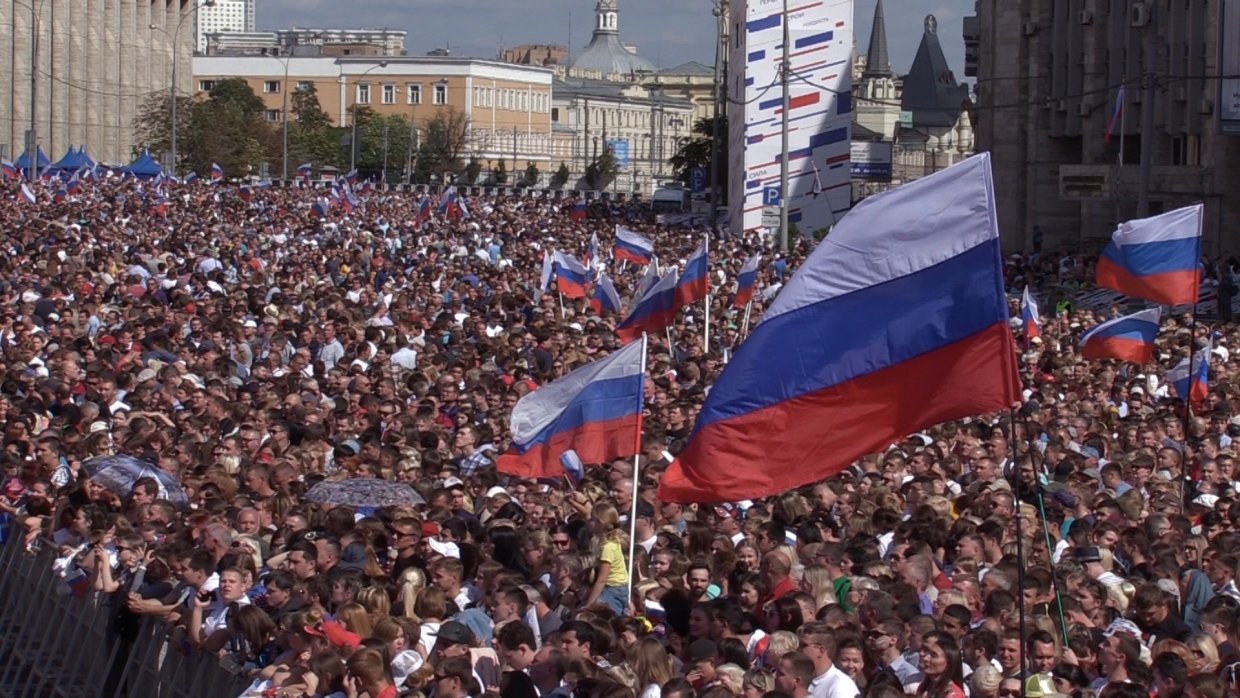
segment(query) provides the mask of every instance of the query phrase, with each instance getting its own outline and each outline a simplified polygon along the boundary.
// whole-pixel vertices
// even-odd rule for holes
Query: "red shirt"
[[[770,600],[772,601],[784,596],[796,592],[796,586],[791,578],[786,578],[770,590]]]

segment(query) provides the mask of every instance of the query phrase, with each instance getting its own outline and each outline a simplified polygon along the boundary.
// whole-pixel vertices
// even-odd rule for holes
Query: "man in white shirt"
[[[839,669],[833,665],[831,658],[835,653],[836,645],[835,638],[829,626],[816,622],[803,625],[798,632],[801,650],[814,663],[815,675],[808,687],[808,695],[814,698],[856,698],[861,693],[854,681]]]

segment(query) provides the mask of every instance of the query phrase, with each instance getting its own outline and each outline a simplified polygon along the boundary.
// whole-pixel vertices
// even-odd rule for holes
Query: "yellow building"
[[[247,56],[198,56],[194,58],[194,91],[200,95],[210,90],[217,80],[237,77],[245,79],[266,104],[266,119],[278,124],[291,109],[290,90],[315,88],[321,107],[337,126],[350,126],[350,108],[361,104],[382,115],[408,115],[419,130],[434,116],[452,109],[465,116],[467,133],[464,159],[476,158],[487,172],[503,160],[511,169],[514,159],[520,169],[528,162],[538,163],[540,170],[547,172],[552,148],[551,124],[553,71],[543,67],[469,58],[430,56],[319,57]]]

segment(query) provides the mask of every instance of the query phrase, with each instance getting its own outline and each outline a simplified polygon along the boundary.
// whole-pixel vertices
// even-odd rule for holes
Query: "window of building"
[[[415,83],[411,83],[407,85],[407,103],[411,105],[417,105],[422,103],[422,88],[421,84]]]
[[[281,111],[277,109],[270,109],[265,111],[265,117],[266,121],[271,122],[279,122],[281,115]]]
[[[560,112],[559,108],[551,108],[551,120],[554,122],[559,122]]]
[[[264,93],[278,93],[280,90],[280,81],[269,80],[264,82]]]
[[[447,84],[438,83],[434,85],[433,98],[433,104],[438,105],[445,105],[447,102]]]
[[[309,91],[313,89],[313,85],[311,81],[299,81],[297,84],[297,90],[303,92]]]
[[[369,104],[371,100],[370,83],[359,83],[357,87],[356,103],[361,104]]]
[[[200,80],[199,85],[199,90],[203,92],[209,92],[214,88],[215,84],[215,80]]]
[[[382,85],[382,104],[395,104],[396,100],[396,85],[388,83]]]

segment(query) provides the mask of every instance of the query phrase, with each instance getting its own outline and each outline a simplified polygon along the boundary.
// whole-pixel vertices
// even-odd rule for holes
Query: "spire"
[[[618,34],[618,0],[598,0],[596,7],[596,21],[595,34],[604,33]]]
[[[867,54],[867,62],[863,77],[890,77],[892,73],[890,66],[882,0],[877,0]]]

